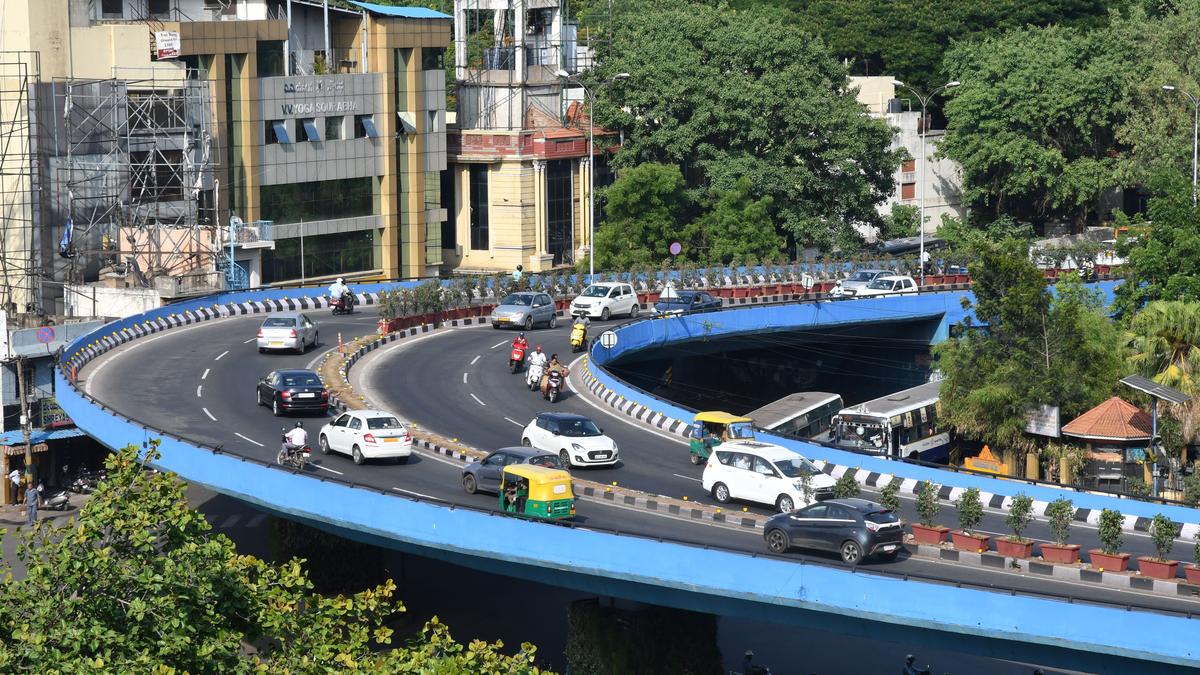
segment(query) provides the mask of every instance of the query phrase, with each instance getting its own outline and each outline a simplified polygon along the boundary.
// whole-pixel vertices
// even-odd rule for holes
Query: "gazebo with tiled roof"
[[[1150,414],[1115,395],[1062,427],[1062,435],[1079,439],[1087,444],[1088,450],[1084,471],[1084,482],[1096,487],[1125,489],[1125,478],[1138,478],[1150,483],[1150,464],[1145,461],[1145,450],[1152,438],[1152,419]]]

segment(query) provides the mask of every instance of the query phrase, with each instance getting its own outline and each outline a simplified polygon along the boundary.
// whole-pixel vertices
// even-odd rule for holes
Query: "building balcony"
[[[218,233],[218,243],[223,250],[230,247],[232,238],[232,244],[233,248],[250,249],[274,249],[273,226],[272,221],[253,221],[248,223],[235,220],[229,227],[219,228]]]

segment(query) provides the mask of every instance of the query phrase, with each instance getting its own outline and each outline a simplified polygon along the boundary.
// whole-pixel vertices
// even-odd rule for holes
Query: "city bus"
[[[826,392],[800,392],[791,394],[747,414],[754,421],[757,428],[773,432],[807,439],[815,437],[829,430],[834,416],[843,408],[844,404],[840,395]]]
[[[853,450],[872,452],[894,458],[917,459],[928,462],[945,463],[949,460],[950,441],[948,432],[937,430],[937,406],[941,382],[934,381],[843,409],[836,415],[828,440],[835,446]]]

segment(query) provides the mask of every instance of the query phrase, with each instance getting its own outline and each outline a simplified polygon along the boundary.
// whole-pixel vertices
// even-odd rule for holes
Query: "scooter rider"
[[[528,365],[527,384],[531,384],[535,378],[540,378],[545,369],[548,361],[548,357],[542,350],[542,346],[538,344],[528,358]]]
[[[548,364],[544,371],[540,384],[541,393],[545,396],[548,395],[548,380],[550,372],[555,371],[561,373],[563,379],[565,380],[570,371],[558,361],[557,354],[552,354]]]
[[[529,344],[524,332],[521,332],[514,340],[512,344],[513,349],[521,348],[523,350],[528,351]]]
[[[285,434],[283,449],[288,456],[292,456],[297,452],[302,451],[308,444],[306,431],[303,427],[303,421],[297,421],[292,429]]]
[[[332,300],[342,300],[348,307],[354,303],[352,299],[347,297],[350,293],[348,286],[344,283],[344,279],[339,277],[329,288],[328,291]]]

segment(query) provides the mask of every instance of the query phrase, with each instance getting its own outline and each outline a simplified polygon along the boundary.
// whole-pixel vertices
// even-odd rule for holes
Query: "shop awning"
[[[82,430],[76,427],[57,429],[42,429],[34,430],[30,435],[30,444],[40,444],[56,440],[78,437],[86,435]],[[21,429],[4,432],[0,435],[0,446],[17,446],[23,448],[24,442]]]

